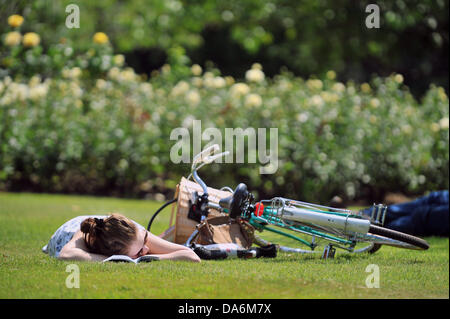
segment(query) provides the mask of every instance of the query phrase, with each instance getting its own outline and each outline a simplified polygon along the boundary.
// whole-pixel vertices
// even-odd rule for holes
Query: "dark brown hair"
[[[134,239],[136,239],[137,233],[136,224],[124,216],[119,214],[113,214],[105,219],[93,218],[86,218],[81,224],[80,229],[84,234],[84,238],[86,245],[90,252],[109,256],[117,254],[126,254],[129,246]]]

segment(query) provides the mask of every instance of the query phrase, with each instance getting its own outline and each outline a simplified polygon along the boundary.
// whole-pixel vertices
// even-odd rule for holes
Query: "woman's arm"
[[[149,232],[147,240],[149,244],[149,254],[157,257],[161,260],[185,260],[197,262],[201,261],[197,254],[191,249],[187,247],[167,241]]]
[[[191,250],[181,250],[170,253],[164,254],[148,254],[151,256],[158,257],[159,260],[181,260],[186,261],[201,262],[201,260],[195,252]]]
[[[91,261],[101,261],[108,257],[106,256],[97,254],[89,253],[87,248],[84,242],[83,235],[81,231],[76,232],[73,237],[64,247],[63,247],[59,255],[59,259],[68,260]]]

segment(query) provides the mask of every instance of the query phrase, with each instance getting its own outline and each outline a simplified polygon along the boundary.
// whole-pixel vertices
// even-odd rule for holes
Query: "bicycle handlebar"
[[[213,144],[202,151],[194,157],[193,162],[191,169],[191,174],[196,182],[202,187],[204,194],[208,195],[207,186],[199,176],[197,172],[201,167],[212,162],[221,157],[229,154],[229,150],[218,154],[213,154],[220,150],[219,144]],[[201,165],[197,167],[197,164],[201,164]]]
[[[194,156],[193,163],[192,167],[196,167],[194,166],[198,163],[204,162],[203,161],[212,154],[218,151],[220,148],[218,144],[214,144],[206,148],[198,154]]]

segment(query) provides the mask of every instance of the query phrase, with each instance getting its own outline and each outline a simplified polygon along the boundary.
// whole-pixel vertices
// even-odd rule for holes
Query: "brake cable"
[[[177,198],[175,198],[167,202],[163,205],[155,212],[151,218],[147,227],[147,231],[150,231],[151,226],[155,218],[164,208],[173,203],[177,201]]]

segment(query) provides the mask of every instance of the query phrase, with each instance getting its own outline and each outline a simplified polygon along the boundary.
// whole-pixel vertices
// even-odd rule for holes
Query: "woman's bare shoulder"
[[[79,248],[87,251],[87,249],[86,245],[84,241],[84,234],[81,230],[77,230],[79,231],[75,232],[72,238],[63,248],[67,248],[71,247],[75,248]]]

